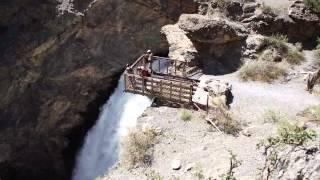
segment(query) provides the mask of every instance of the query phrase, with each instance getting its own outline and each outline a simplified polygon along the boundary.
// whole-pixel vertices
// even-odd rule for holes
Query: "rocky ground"
[[[305,16],[298,16],[299,8],[304,6],[301,1],[287,1],[264,1],[266,5],[277,11],[269,12],[264,12],[254,3],[249,3],[242,6],[242,11],[237,8],[239,4],[234,3],[221,11],[216,9],[217,4],[202,4],[200,14],[183,14],[177,23],[164,26],[161,31],[166,35],[169,45],[169,57],[197,64],[204,74],[201,78],[204,81],[211,79],[232,83],[233,100],[229,107],[234,119],[241,123],[241,130],[239,134],[231,135],[221,132],[217,128],[206,122],[207,117],[206,112],[202,111],[189,110],[191,117],[190,121],[183,120],[181,114],[185,113],[183,109],[166,107],[152,107],[146,110],[143,116],[138,119],[137,131],[142,131],[146,125],[161,131],[153,148],[153,155],[152,164],[147,167],[139,166],[128,170],[120,163],[108,174],[101,179],[218,179],[230,169],[230,150],[242,162],[240,166],[234,169],[234,176],[238,179],[248,180],[259,179],[320,179],[319,170],[320,166],[319,155],[319,137],[306,146],[302,145],[295,149],[290,146],[279,153],[279,158],[283,165],[277,167],[274,175],[269,177],[261,176],[267,170],[261,171],[266,165],[266,157],[262,149],[257,149],[257,144],[271,136],[276,135],[278,124],[267,119],[267,115],[269,111],[278,112],[292,122],[297,122],[305,128],[314,129],[319,135],[320,131],[319,123],[310,122],[301,115],[304,110],[320,103],[319,84],[315,89],[315,93],[311,94],[305,90],[306,84],[304,80],[305,72],[313,71],[317,67],[314,63],[317,58],[312,50],[304,50],[300,53],[305,59],[301,64],[285,65],[287,74],[282,78],[270,83],[262,82],[242,81],[239,77],[239,69],[245,62],[258,60],[259,53],[253,44],[247,41],[253,37],[256,42],[257,36],[272,34],[276,32],[286,34],[290,41],[309,42],[304,48],[309,47],[312,38],[309,30],[303,37],[298,34],[303,33],[298,29],[293,30],[297,24],[291,22],[315,16],[308,14],[308,9]],[[280,29],[279,22],[283,22],[281,31],[276,31]],[[287,25],[290,29],[284,29]],[[289,42],[288,46],[293,47]],[[282,62],[286,58],[282,57]]]
[[[146,124],[162,129],[162,134],[158,137],[158,141],[154,147],[154,157],[152,165],[148,168],[140,168],[129,170],[121,167],[117,167],[106,177],[112,179],[148,179],[146,175],[151,171],[155,171],[165,179],[198,179],[197,174],[201,173],[207,178],[211,177],[215,179],[228,171],[230,155],[228,151],[231,150],[243,164],[235,170],[235,177],[238,179],[248,180],[259,179],[259,169],[263,168],[265,157],[262,150],[257,150],[257,144],[268,137],[275,133],[277,125],[274,123],[266,122],[266,112],[269,110],[279,111],[289,116],[290,118],[295,119],[297,115],[310,106],[319,105],[320,100],[320,96],[312,95],[304,90],[304,82],[302,77],[296,79],[285,83],[278,82],[273,84],[269,84],[256,82],[246,82],[240,81],[236,72],[231,74],[220,76],[206,76],[206,78],[218,79],[231,82],[233,86],[232,91],[234,99],[231,105],[231,111],[235,114],[235,118],[241,122],[243,129],[238,136],[227,135],[219,132],[205,121],[206,112],[202,111],[192,111],[192,120],[187,122],[183,121],[180,116],[182,110],[178,108],[160,107],[150,107],[138,121],[140,128]],[[172,170],[172,161],[176,159],[181,162],[181,170]],[[320,128],[319,124],[310,123],[306,125],[320,133]],[[316,160],[314,165],[318,167],[320,162]]]

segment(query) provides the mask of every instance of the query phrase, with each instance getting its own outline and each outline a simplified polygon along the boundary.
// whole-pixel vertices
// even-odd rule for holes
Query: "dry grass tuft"
[[[318,123],[320,123],[320,105],[318,105],[310,107],[303,111],[301,115],[306,118],[309,120],[307,121],[312,121]]]
[[[192,116],[191,112],[185,109],[182,109],[180,112],[180,119],[184,121],[188,121],[192,120]]]
[[[239,134],[239,133],[242,129],[241,127],[241,123],[235,119],[234,114],[231,113],[231,112],[224,108],[214,108],[213,112],[211,113],[213,116],[213,121],[215,124],[219,129],[227,134],[235,135],[235,136]]]
[[[288,37],[286,35],[278,34],[274,34],[276,35],[271,35],[273,36],[263,38],[261,44],[260,49],[267,49],[274,48],[276,49],[280,52],[286,52],[288,50],[288,46],[285,44],[288,43]]]
[[[269,109],[267,110],[266,110],[264,114],[264,118],[265,122],[277,123],[283,121],[287,120],[288,118],[288,116],[280,111],[277,111]]]
[[[273,62],[263,61],[251,61],[253,62],[248,62],[243,66],[242,66],[240,70],[239,75],[242,80],[246,81],[250,80],[255,81],[271,82],[284,76],[287,74],[286,69],[280,65]]]
[[[287,53],[286,56],[286,61],[290,64],[301,64],[301,62],[305,60],[305,58],[301,52],[296,48],[290,48]]]
[[[151,171],[147,171],[145,174],[147,178],[147,180],[163,180],[164,179],[160,174],[160,173],[153,170],[149,170]]]
[[[294,64],[292,65],[299,64],[306,59],[305,58],[301,52],[302,48],[302,47],[301,43],[297,43],[297,45],[295,46],[291,46],[287,44],[288,42],[288,37],[285,35],[277,34],[269,37],[264,38],[259,49],[260,52],[262,52],[259,58],[260,60],[273,61],[274,61],[279,58],[274,57],[276,56],[280,56],[280,62],[282,60],[281,59],[285,59],[289,64]]]
[[[121,157],[122,158],[120,162],[121,165],[129,169],[134,168],[140,166],[147,166],[151,165],[152,161],[153,151],[153,147],[155,143],[157,134],[154,128],[147,128],[143,130],[137,130],[130,132],[128,136],[126,137],[122,143],[123,148],[122,146],[123,151]]]

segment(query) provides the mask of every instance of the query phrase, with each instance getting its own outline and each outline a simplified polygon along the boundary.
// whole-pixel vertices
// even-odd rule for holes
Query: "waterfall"
[[[127,134],[128,130],[136,125],[137,118],[144,112],[146,108],[150,106],[152,102],[149,98],[139,95],[124,93],[124,79],[122,76],[119,81],[118,86],[115,91],[111,96],[109,100],[103,107],[103,109],[97,122],[88,133],[83,146],[77,157],[76,164],[73,174],[73,180],[93,180],[97,177],[103,175],[117,162],[119,154],[119,141],[121,137]]]

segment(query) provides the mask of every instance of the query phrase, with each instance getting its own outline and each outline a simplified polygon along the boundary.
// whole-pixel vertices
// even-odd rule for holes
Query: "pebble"
[[[194,166],[194,163],[190,163],[186,165],[186,169],[185,170],[186,172],[192,170]]]
[[[171,167],[173,170],[177,170],[181,169],[181,161],[177,159],[174,159],[171,163]]]
[[[250,130],[246,129],[241,132],[244,136],[250,137],[252,134],[252,132]]]

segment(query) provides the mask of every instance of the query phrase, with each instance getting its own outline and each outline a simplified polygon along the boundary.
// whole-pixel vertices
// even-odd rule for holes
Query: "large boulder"
[[[243,44],[249,32],[239,23],[229,20],[225,18],[209,16],[197,14],[182,14],[180,17],[178,22],[174,25],[168,25],[162,28],[162,31],[166,36],[169,43],[169,56],[172,57],[194,63],[190,64],[196,64],[207,74],[221,74],[234,71],[238,68],[240,64],[242,44]]]
[[[178,24],[180,28],[186,32],[188,37],[194,41],[201,43],[220,44],[224,44],[244,39],[247,35],[247,31],[244,26],[238,23],[222,19],[223,18],[214,18],[206,16],[195,14],[184,14],[180,16]]]
[[[163,27],[162,28],[161,32],[166,36],[169,46],[169,57],[173,59],[179,60],[185,62],[190,62],[194,61],[198,53],[191,40],[187,37],[186,32],[181,29],[180,29],[178,25],[167,25]]]
[[[282,180],[295,179],[308,180],[315,179],[319,179],[320,175],[320,152],[319,145],[306,145],[302,147],[287,146],[282,149],[278,151],[277,162],[276,164],[272,164],[271,159],[265,163],[268,167],[264,169],[262,175],[262,179],[275,179]],[[271,171],[270,173],[269,165],[276,168]]]

